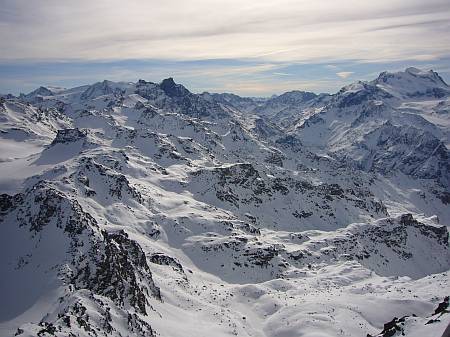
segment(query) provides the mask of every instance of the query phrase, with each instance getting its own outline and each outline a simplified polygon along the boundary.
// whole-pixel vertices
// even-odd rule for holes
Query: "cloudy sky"
[[[371,79],[382,70],[396,70],[411,66],[437,70],[448,82],[450,74],[450,0],[379,0],[375,1],[347,0],[147,0],[82,0],[72,1],[50,0],[0,0],[0,92],[26,92],[40,85],[72,86],[107,79],[113,80],[134,81],[140,78],[156,82],[170,75],[193,91],[226,91],[246,95],[268,95],[294,89],[305,89],[317,92],[334,92],[342,85],[359,79]]]

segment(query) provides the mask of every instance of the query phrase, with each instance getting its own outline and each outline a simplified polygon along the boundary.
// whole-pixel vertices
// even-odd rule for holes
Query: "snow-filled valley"
[[[69,89],[41,87],[28,94],[0,96],[0,336],[37,336],[286,337],[379,336],[440,337],[449,324],[450,264],[450,88],[436,72],[410,68],[398,73],[383,72],[374,81],[353,83],[330,95],[295,91],[265,99],[210,93],[194,94],[170,78],[158,83],[143,81],[128,83],[106,81]]]

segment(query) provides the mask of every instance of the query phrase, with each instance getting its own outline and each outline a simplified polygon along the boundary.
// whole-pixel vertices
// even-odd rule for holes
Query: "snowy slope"
[[[408,68],[405,72],[393,73],[382,73],[375,81],[354,83],[343,88],[331,98],[329,102],[316,112],[301,120],[288,131],[300,137],[304,142],[338,158],[344,158],[366,171],[374,171],[384,174],[398,171],[420,178],[434,178],[439,180],[445,189],[449,186],[450,159],[448,147],[448,125],[446,117],[445,103],[450,96],[450,88],[436,73],[420,71],[414,68]],[[443,106],[442,117],[434,117],[435,113],[428,110],[430,106]]]
[[[1,97],[0,226],[0,298],[0,336],[261,336],[440,336],[450,321],[448,308],[450,257],[448,230],[450,223],[448,87],[437,74],[410,68],[397,74],[382,73],[375,81],[353,83],[331,96],[294,91],[267,99],[244,98],[230,94],[194,94],[171,78],[156,84],[142,80],[135,83],[105,81],[70,89],[43,87],[20,97],[9,95]]]

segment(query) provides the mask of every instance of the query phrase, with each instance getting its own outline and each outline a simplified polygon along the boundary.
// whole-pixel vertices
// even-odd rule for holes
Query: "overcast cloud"
[[[249,60],[263,67],[274,67],[272,73],[287,74],[278,69],[280,64],[352,62],[374,63],[406,61],[431,62],[450,57],[450,0],[379,0],[375,1],[343,0],[304,1],[298,0],[257,1],[233,0],[220,1],[214,0],[99,0],[58,1],[54,0],[0,0],[0,39],[2,43],[0,60],[3,64],[18,62],[51,62],[62,61],[109,62],[119,60],[158,60],[169,61],[232,60]],[[334,72],[336,78],[352,78],[353,71],[348,69],[340,69]]]
[[[450,54],[450,1],[380,0],[371,2],[356,0],[306,1],[296,0],[258,1],[232,0],[157,0],[97,1],[9,0],[2,2],[0,18],[1,22],[2,59],[96,59],[165,58],[174,59],[257,58],[279,61],[312,61],[341,58],[366,60],[431,59]]]

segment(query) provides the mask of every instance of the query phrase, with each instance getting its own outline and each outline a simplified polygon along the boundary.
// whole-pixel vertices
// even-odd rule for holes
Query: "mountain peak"
[[[49,88],[42,86],[40,86],[40,87],[36,89],[28,94],[26,95],[30,97],[32,96],[34,97],[37,96],[52,96],[53,94],[53,93]]]
[[[446,96],[450,94],[450,88],[438,74],[432,70],[427,71],[412,67],[408,67],[404,71],[392,72],[382,72],[375,81],[370,82],[397,97],[408,97],[431,96],[439,98]]]
[[[172,77],[168,77],[170,78],[165,79],[160,83],[160,87],[168,96],[173,97],[181,97],[185,96],[190,93],[189,92],[183,85],[175,83],[174,79]]]
[[[123,82],[115,82],[107,80],[103,80],[102,82],[98,82],[91,85],[82,93],[81,98],[85,100],[89,99],[93,99],[100,96],[112,94],[118,94],[126,88],[127,84]]]
[[[423,73],[423,71],[417,68],[413,67],[409,67],[405,69],[405,72],[412,74],[418,74]]]
[[[173,78],[172,77],[168,77],[170,78],[163,79],[161,83],[161,85],[170,85],[175,86],[176,84]]]
[[[430,69],[431,70],[424,70],[413,67],[410,67],[406,68],[404,73],[407,73],[413,76],[420,77],[425,77],[430,78],[438,82],[440,82],[446,85],[447,85],[437,72],[434,71]]]
[[[437,73],[432,70],[424,70],[413,67],[408,67],[403,71],[399,71],[393,72],[385,71],[380,73],[377,79],[381,81],[385,81],[391,78],[400,78],[404,79],[409,78],[427,78],[444,83],[445,84],[441,77]]]

